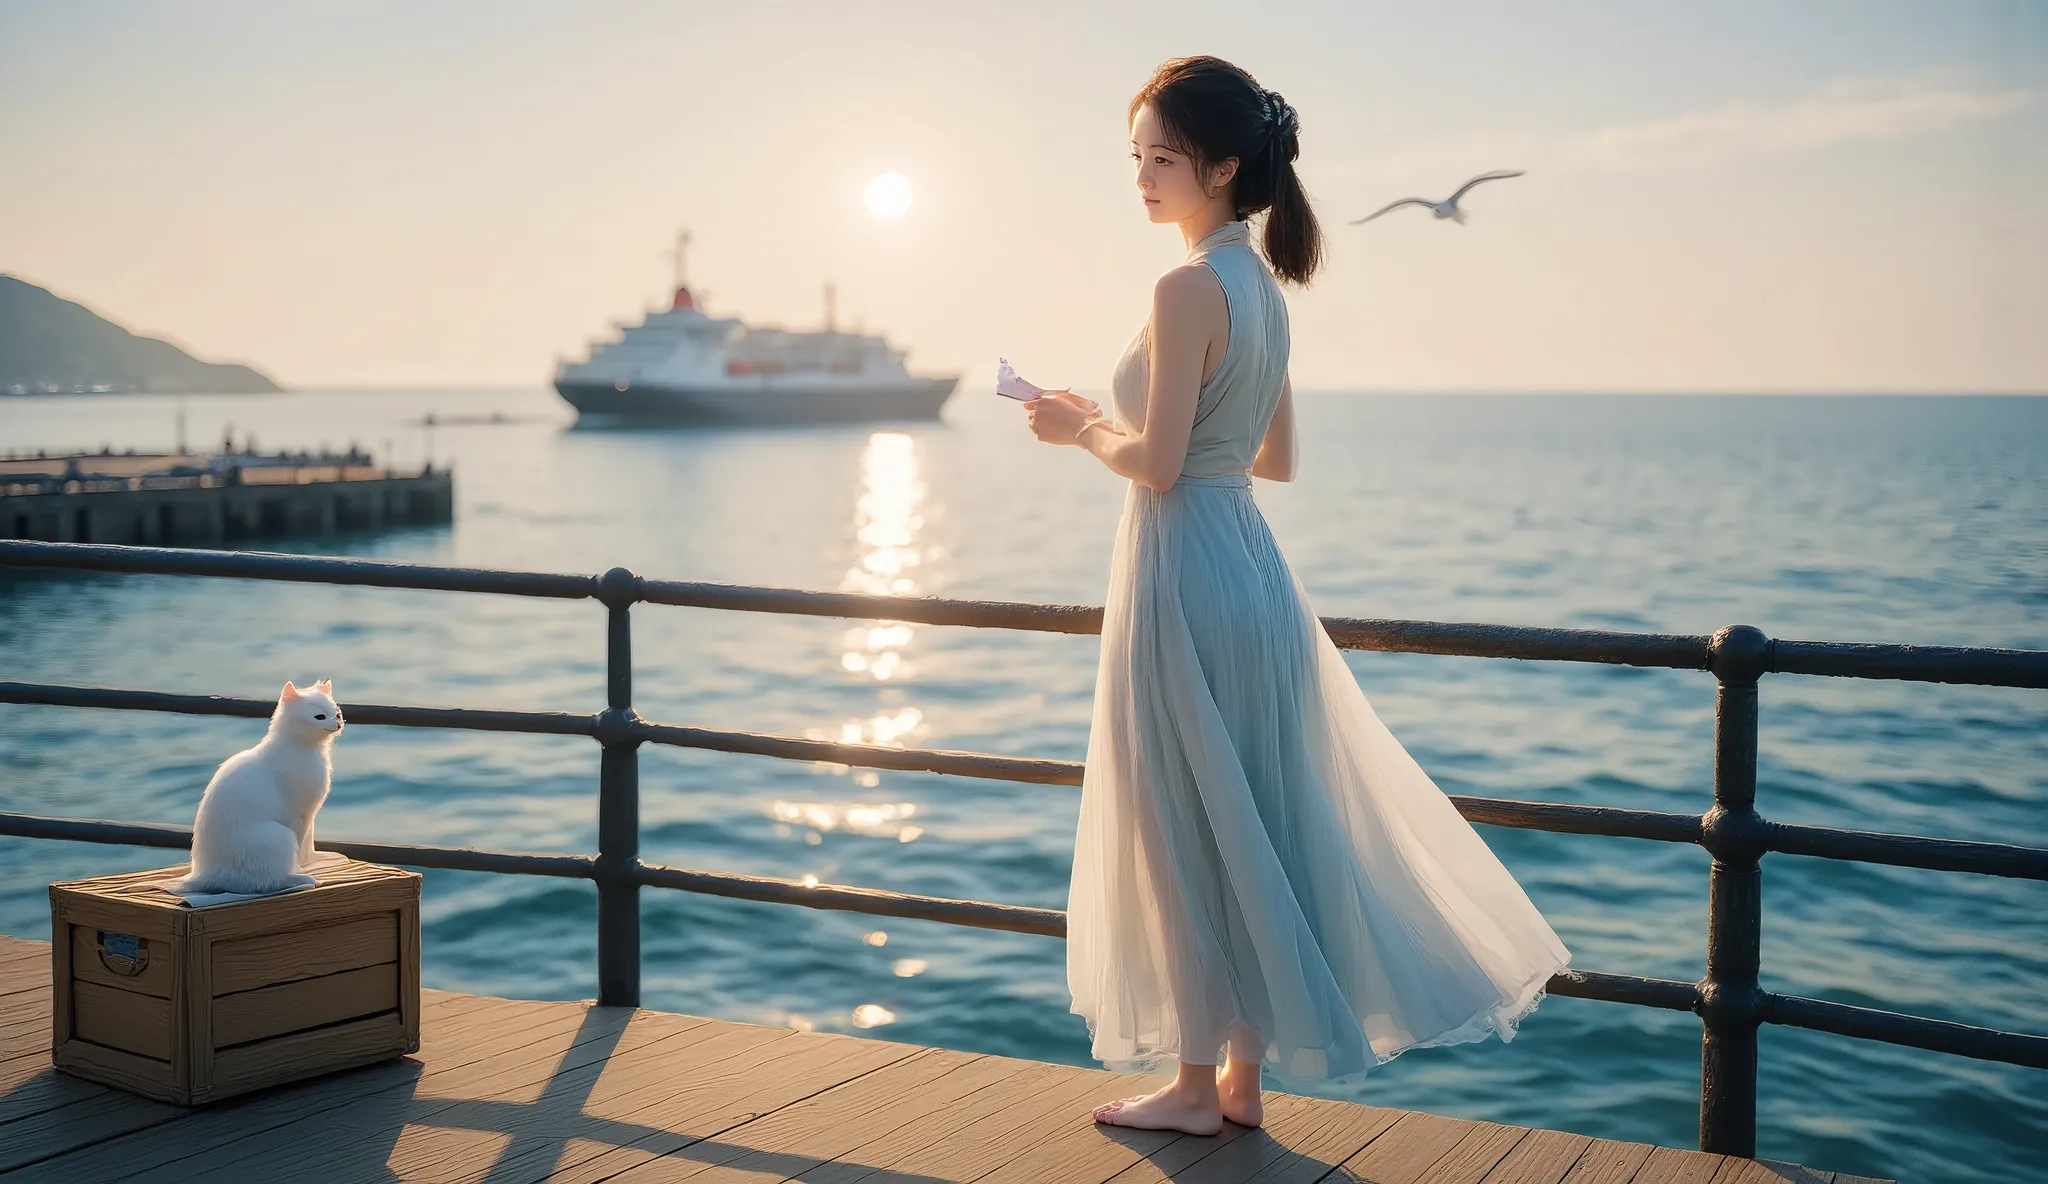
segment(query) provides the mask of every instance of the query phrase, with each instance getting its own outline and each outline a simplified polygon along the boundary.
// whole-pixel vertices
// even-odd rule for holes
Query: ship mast
[[[675,262],[672,309],[676,310],[693,309],[697,307],[695,299],[691,294],[686,283],[686,257],[691,235],[687,229],[678,230],[675,246],[662,254]]]
[[[836,288],[833,282],[827,280],[824,286],[824,327],[826,332],[836,332]]]
[[[678,231],[675,247],[664,253],[674,262],[674,287],[679,289],[687,287],[686,278],[686,255],[691,236],[687,228]]]

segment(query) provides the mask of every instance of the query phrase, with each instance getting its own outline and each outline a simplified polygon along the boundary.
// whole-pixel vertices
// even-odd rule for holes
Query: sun
[[[888,220],[901,219],[907,212],[912,202],[912,187],[909,179],[900,173],[892,171],[875,176],[867,185],[864,194],[866,207],[877,218]]]

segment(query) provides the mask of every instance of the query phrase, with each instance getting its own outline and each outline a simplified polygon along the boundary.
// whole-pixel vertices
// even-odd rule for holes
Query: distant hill
[[[15,385],[55,384],[60,387],[103,385],[147,391],[211,393],[268,393],[282,389],[267,376],[243,364],[201,362],[168,342],[136,335],[82,306],[11,276],[0,274],[0,394]]]

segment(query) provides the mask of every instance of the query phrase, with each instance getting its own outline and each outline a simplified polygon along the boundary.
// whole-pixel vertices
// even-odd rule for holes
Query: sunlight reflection
[[[870,1028],[895,1022],[898,1017],[895,1013],[877,1004],[870,1003],[857,1006],[852,1013],[852,1022],[856,1027]]]
[[[924,522],[919,511],[925,493],[914,440],[906,434],[884,431],[871,434],[863,458],[863,491],[856,508],[856,538],[861,554],[840,583],[842,590],[883,595],[912,595],[921,591],[914,573],[924,559],[918,536]],[[880,682],[907,676],[912,671],[903,656],[915,632],[908,622],[877,622],[870,626],[852,629],[846,635],[840,664],[848,673],[865,673]]]
[[[806,841],[816,843],[819,835],[841,830],[858,835],[895,839],[900,842],[910,842],[923,833],[922,828],[907,823],[917,812],[917,804],[908,802],[887,803],[800,801],[775,800],[769,808],[769,814],[778,824],[778,828],[799,826],[808,828]]]

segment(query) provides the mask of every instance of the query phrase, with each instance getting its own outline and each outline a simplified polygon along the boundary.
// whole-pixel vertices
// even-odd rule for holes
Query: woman
[[[1299,125],[1293,108],[1228,62],[1203,56],[1165,62],[1130,104],[1136,184],[1152,222],[1179,225],[1190,257],[1155,284],[1152,315],[1113,372],[1113,420],[1068,391],[1027,403],[1029,426],[1042,441],[1083,448],[1131,482],[1115,545],[1069,906],[1069,984],[1099,1059],[1123,1069],[1178,1062],[1178,1077],[1162,1091],[1097,1108],[1100,1123],[1205,1134],[1261,1121],[1261,1067],[1298,1079],[1353,1076],[1409,1048],[1511,1036],[1570,955],[1513,879],[1375,715],[1289,570],[1251,496],[1250,477],[1291,481],[1296,461],[1287,310],[1275,278],[1304,284],[1321,262],[1320,231],[1295,171]],[[1254,253],[1246,218],[1261,213],[1264,260]]]

